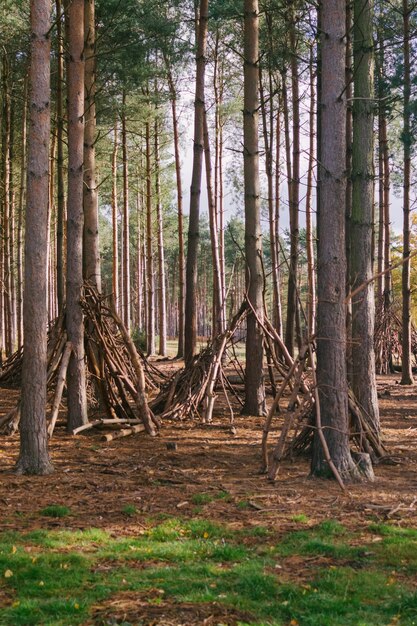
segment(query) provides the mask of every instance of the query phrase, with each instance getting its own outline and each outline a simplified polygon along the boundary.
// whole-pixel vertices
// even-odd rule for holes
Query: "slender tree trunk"
[[[158,278],[159,282],[158,297],[159,329],[159,354],[163,356],[167,356],[167,335],[166,306],[166,288],[164,243],[163,232],[163,221],[161,197],[160,182],[160,166],[159,143],[159,124],[157,118],[154,125],[155,139],[155,185],[156,207],[158,235]]]
[[[22,309],[23,305],[23,231],[24,209],[26,202],[26,188],[27,166],[27,126],[28,104],[28,78],[26,75],[25,80],[22,125],[21,150],[21,159],[20,182],[19,199],[17,223],[17,317],[17,341],[19,348],[23,343],[23,313]]]
[[[126,114],[126,92],[123,91],[122,133],[123,174],[123,321],[126,328],[130,333],[131,317],[131,305],[130,282],[130,230],[129,199],[128,156],[127,143]]]
[[[346,178],[345,164],[346,152],[345,50],[345,0],[321,0],[321,35],[320,48],[321,62],[320,81],[320,156],[318,228],[318,277],[317,344],[317,378],[323,434],[334,465],[345,480],[358,477],[359,473],[352,459],[349,448],[348,407],[348,397],[346,363],[345,281],[346,277],[345,228]],[[312,475],[330,477],[331,473],[321,442],[320,433],[316,431],[313,446]]]
[[[409,259],[410,253],[410,197],[411,175],[411,149],[410,106],[411,85],[410,66],[410,9],[408,0],[402,0],[404,47],[404,84],[403,107],[403,158],[404,162],[403,185],[403,256],[404,262],[402,268],[402,370],[401,385],[413,385],[411,357],[411,297],[410,274],[411,264]]]
[[[213,319],[212,335],[215,337],[223,332],[225,328],[225,320],[223,316],[222,295],[221,287],[222,287],[219,253],[219,247],[217,226],[216,213],[212,180],[212,174],[210,148],[207,119],[206,111],[204,111],[204,141],[205,163],[206,180],[207,188],[211,246],[213,275],[213,311],[212,315]]]
[[[274,205],[275,221],[275,235],[278,283],[277,298],[278,296],[275,313],[276,315],[274,322],[279,336],[283,337],[282,307],[280,268],[280,220],[280,193],[281,171],[281,99],[279,96],[279,101],[276,119],[276,131],[275,154],[275,201]]]
[[[387,120],[385,114],[382,120],[382,143],[384,166],[384,253],[384,309],[387,311],[391,304],[392,292],[392,282],[391,273],[388,271],[391,264],[391,249],[390,245],[391,241],[390,234],[390,162],[388,141],[387,134]]]
[[[279,297],[279,281],[278,262],[276,234],[274,195],[273,158],[273,124],[268,122],[261,67],[259,69],[259,80],[260,102],[262,118],[263,133],[265,153],[265,166],[267,178],[268,198],[269,231],[272,277],[273,305],[273,320],[276,321],[276,313]],[[270,101],[269,104],[271,117],[273,117],[273,95],[270,89],[269,97]]]
[[[263,336],[255,316],[262,322],[264,317],[263,304],[262,234],[260,224],[259,150],[258,139],[259,114],[258,87],[259,71],[258,67],[259,57],[259,17],[258,0],[244,0],[244,147],[245,228],[246,288],[250,304],[254,311],[249,314],[247,320],[245,398],[245,402],[242,413],[253,415],[262,415],[265,410],[265,395],[263,377]]]
[[[293,355],[296,328],[297,324],[297,312],[299,307],[297,294],[298,270],[299,226],[299,197],[300,175],[300,107],[296,27],[296,16],[291,10],[289,29],[289,33],[291,56],[291,85],[292,91],[293,137],[291,185],[290,208],[290,262],[288,284],[286,337],[286,345],[289,352]],[[297,331],[297,342],[300,349],[301,336]]]
[[[67,253],[67,308],[66,319],[68,339],[72,344],[73,350],[69,364],[67,377],[68,395],[68,418],[67,427],[69,431],[88,422],[85,379],[84,346],[84,332],[83,315],[80,302],[83,282],[83,265],[82,260],[83,238],[83,185],[84,103],[84,63],[83,59],[84,43],[84,0],[71,0],[68,5],[69,35],[68,48],[69,57],[68,65],[68,158]]]
[[[187,257],[186,268],[185,332],[184,353],[186,365],[191,362],[196,352],[197,346],[197,273],[199,238],[199,224],[201,185],[204,144],[204,128],[205,90],[204,86],[206,58],[208,15],[208,0],[200,0],[198,36],[196,58],[195,114],[194,121],[194,144],[193,165],[190,195],[190,202]]]
[[[11,134],[11,105],[10,82],[10,71],[8,59],[5,52],[3,56],[2,73],[3,105],[2,114],[2,169],[3,187],[2,218],[3,246],[3,279],[2,283],[4,312],[4,332],[5,344],[4,342],[6,356],[10,356],[12,352],[12,318],[10,268],[10,217],[11,213],[10,200],[10,193],[11,187],[10,183],[11,175],[10,150]]]
[[[179,255],[178,259],[179,267],[178,286],[179,284],[178,301],[178,343],[177,358],[182,358],[184,355],[184,326],[185,304],[185,261],[184,238],[183,201],[181,173],[181,167],[179,143],[179,137],[177,107],[177,94],[168,57],[164,56],[167,72],[168,83],[170,92],[174,141],[175,166],[176,174],[177,196],[178,230],[178,237]]]
[[[31,38],[30,93],[30,112],[28,162],[26,230],[31,236],[26,237],[25,248],[24,338],[20,435],[20,453],[16,468],[17,473],[30,474],[49,474],[53,469],[48,455],[46,420],[45,416],[47,393],[46,386],[47,364],[47,289],[46,281],[47,267],[47,228],[49,146],[50,124],[50,35],[50,0],[32,0],[30,6]]]
[[[84,216],[84,277],[90,282],[95,285],[99,292],[101,291],[100,249],[99,243],[98,196],[96,177],[95,143],[96,137],[96,105],[95,101],[96,93],[95,24],[95,0],[85,0],[84,7],[85,41],[85,116],[84,139],[84,183],[83,194]]]
[[[56,94],[57,126],[57,224],[56,259],[58,312],[61,312],[64,304],[65,296],[65,261],[64,234],[66,217],[65,196],[64,150],[64,107],[63,100],[64,78],[64,53],[62,27],[62,0],[56,0],[57,28],[57,90]]]
[[[348,381],[350,382],[352,378],[352,302],[350,297],[351,287],[351,275],[350,271],[351,257],[351,239],[350,235],[351,229],[352,201],[352,176],[350,175],[352,168],[352,142],[353,138],[352,131],[353,62],[352,55],[352,3],[348,0],[346,0],[346,49],[345,58],[346,94],[347,107],[346,112],[346,172],[350,173],[347,177],[346,186],[345,223],[346,274],[345,286],[347,299],[346,314],[347,354],[347,361]]]
[[[371,280],[373,273],[372,259],[373,255],[373,190],[374,168],[373,160],[374,152],[373,138],[374,114],[373,51],[373,31],[372,27],[373,9],[372,0],[354,0],[354,86],[352,176],[353,184],[351,230],[351,280],[352,290],[365,283],[369,284],[352,300],[352,388],[357,400],[363,409],[373,430],[379,434],[380,426],[375,373],[374,330],[375,311],[374,286]]]
[[[114,140],[112,156],[112,290],[115,306],[115,310],[120,313],[119,292],[119,257],[118,234],[118,203],[117,180],[117,168],[118,146],[118,122],[117,113],[115,113],[114,132]]]
[[[315,113],[315,75],[313,65],[313,47],[310,50],[310,101],[309,124],[309,155],[307,179],[306,204],[306,242],[307,262],[308,284],[307,325],[308,323],[308,336],[311,337],[315,334],[316,302],[316,286],[315,281],[314,258],[313,228],[312,223],[312,202],[313,180],[314,156],[314,151],[315,131],[314,127]]]
[[[147,193],[146,250],[146,255],[147,259],[146,263],[147,303],[147,352],[150,355],[155,353],[155,304],[154,281],[153,251],[152,240],[152,175],[151,152],[150,123],[148,120],[145,125],[146,139],[146,171]]]

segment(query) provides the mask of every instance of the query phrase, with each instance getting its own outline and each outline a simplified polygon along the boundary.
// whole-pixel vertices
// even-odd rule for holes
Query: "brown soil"
[[[417,528],[417,389],[399,386],[397,377],[380,377],[378,382],[384,438],[392,464],[382,463],[375,468],[376,482],[350,485],[344,494],[335,482],[309,479],[309,461],[303,457],[282,464],[275,484],[271,484],[259,473],[262,418],[236,417],[234,435],[228,427],[227,409],[210,426],[189,422],[164,424],[160,435],[155,440],[141,434],[103,444],[98,429],[76,437],[66,435],[63,423],[57,428],[50,447],[56,473],[45,477],[17,476],[12,472],[18,452],[18,437],[1,438],[0,493],[2,528],[23,531],[34,528],[104,528],[117,536],[135,534],[149,524],[149,519],[160,513],[184,517],[201,517],[237,528],[261,525],[269,527],[277,536],[300,525],[292,518],[303,513],[311,526],[325,519],[337,519],[359,532],[374,518]],[[144,624],[232,624],[243,620],[242,616],[224,613],[224,609],[214,606],[173,605],[164,603],[148,606]],[[112,615],[127,614],[126,621],[136,623],[132,611],[143,612],[138,595],[130,605],[127,597],[119,595],[111,601]],[[72,514],[60,520],[41,516],[40,511],[51,503],[69,506]],[[16,401],[17,392],[0,389],[1,415],[9,411]],[[300,563],[286,560],[283,575],[290,577],[296,573],[300,581]],[[213,496],[211,503],[198,505],[192,497],[203,493]],[[109,606],[103,605],[96,610],[97,621],[108,615]],[[134,505],[139,513],[131,518],[122,511],[126,505]],[[221,490],[230,494],[228,498],[214,498]],[[175,450],[166,449],[169,442],[177,443]],[[303,559],[303,568],[314,566]],[[277,435],[271,434],[271,444]]]

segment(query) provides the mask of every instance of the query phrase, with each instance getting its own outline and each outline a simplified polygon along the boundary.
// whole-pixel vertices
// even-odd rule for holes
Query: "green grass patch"
[[[197,493],[192,496],[191,500],[193,504],[198,505],[202,505],[210,503],[214,500],[213,496],[207,493]]]
[[[40,513],[41,515],[56,518],[60,518],[65,517],[71,514],[71,510],[67,506],[59,505],[53,504],[55,505],[50,505],[41,510]]]
[[[166,518],[150,521],[148,529],[135,536],[116,537],[96,528],[85,531],[40,530],[27,533],[7,532],[0,534],[0,591],[10,600],[8,606],[0,606],[0,626],[29,626],[37,624],[49,626],[76,626],[89,620],[93,606],[123,591],[149,593],[150,602],[156,602],[151,590],[160,589],[164,592],[158,602],[212,602],[246,611],[253,615],[252,624],[258,626],[285,626],[293,620],[302,626],[365,626],[388,625],[395,616],[401,626],[417,624],[417,594],[404,582],[415,562],[416,532],[388,527],[369,527],[370,533],[379,533],[382,539],[376,543],[357,545],[357,538],[339,523],[331,521],[285,535],[279,543],[271,545],[271,533],[262,526],[237,531],[227,526],[200,519]],[[286,558],[294,555],[300,556],[302,578],[298,579],[298,565],[292,572]],[[401,557],[394,563],[394,546],[400,549]],[[244,540],[255,537],[257,542]],[[307,566],[302,567],[303,556]]]
[[[137,507],[134,505],[130,504],[126,504],[122,509],[122,513],[126,515],[131,517],[135,516],[138,512]]]

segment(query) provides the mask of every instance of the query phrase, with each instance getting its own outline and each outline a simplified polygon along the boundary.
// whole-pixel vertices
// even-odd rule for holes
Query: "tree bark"
[[[129,203],[129,177],[127,139],[126,116],[126,93],[124,89],[123,94],[122,129],[122,144],[123,166],[123,257],[122,261],[123,269],[123,292],[122,296],[123,300],[122,319],[126,328],[130,333],[131,319],[131,304],[130,281],[130,226]]]
[[[64,50],[62,28],[62,0],[56,0],[57,30],[57,83],[56,104],[57,118],[56,122],[57,128],[57,225],[56,230],[57,234],[56,249],[57,296],[59,313],[61,313],[63,308],[65,297],[65,254],[64,245],[65,215],[66,211],[65,202],[64,148],[64,107],[63,100],[64,78]]]
[[[208,0],[200,0],[199,21],[197,42],[196,63],[195,109],[194,124],[194,141],[193,166],[190,193],[190,202],[187,257],[186,268],[185,332],[184,349],[185,364],[191,363],[197,347],[197,271],[198,261],[200,204],[202,169],[204,145],[204,125],[205,93],[204,83],[205,75],[208,16]]]
[[[82,260],[83,240],[83,155],[84,133],[84,61],[83,57],[84,43],[84,0],[72,0],[68,4],[67,13],[69,22],[68,29],[69,36],[68,47],[69,58],[68,63],[68,175],[67,230],[67,307],[66,320],[68,339],[73,347],[68,370],[68,418],[67,427],[69,432],[88,422],[85,379],[83,314],[80,302],[83,282],[83,264]]]
[[[374,146],[373,137],[374,129],[373,32],[372,26],[373,10],[373,0],[354,0],[354,27],[353,31],[354,47],[354,93],[353,116],[352,186],[351,247],[351,281],[352,291],[364,283],[369,284],[352,300],[352,388],[356,398],[366,415],[373,430],[379,434],[380,427],[375,372],[374,331],[375,314],[374,285],[371,280],[373,273],[373,212]]]
[[[118,123],[117,112],[115,113],[114,132],[112,159],[112,290],[115,308],[115,310],[120,314],[119,291],[119,257],[118,234],[118,204],[117,181],[117,167],[118,145]]]
[[[95,0],[85,0],[84,7],[85,41],[85,115],[84,138],[84,184],[83,193],[84,215],[84,277],[96,287],[101,293],[100,248],[99,241],[98,204],[98,195],[96,177],[95,143],[96,139],[96,77],[95,6]]]
[[[317,381],[323,432],[333,463],[344,480],[359,478],[359,472],[352,459],[349,447],[348,397],[346,363],[346,341],[345,284],[346,274],[345,229],[346,175],[345,167],[346,149],[345,50],[345,0],[323,0],[321,4],[321,29],[320,52],[321,58],[320,89],[320,154],[318,229]],[[332,476],[320,438],[320,433],[315,432],[311,472],[313,476]]]
[[[411,142],[410,105],[411,87],[410,64],[410,9],[408,0],[402,1],[404,48],[404,84],[403,107],[403,158],[404,162],[403,185],[403,256],[404,262],[402,268],[402,370],[401,385],[413,385],[411,357],[411,291],[410,276],[411,264],[409,259],[410,253],[410,197],[411,175]]]
[[[31,34],[30,95],[30,111],[28,157],[26,232],[31,234],[25,241],[24,333],[24,346],[22,372],[22,388],[20,434],[20,452],[16,467],[17,473],[30,474],[48,474],[53,470],[49,457],[47,442],[46,415],[47,339],[47,220],[49,185],[50,82],[50,0],[31,0],[30,9]]]
[[[155,139],[155,185],[156,207],[157,218],[158,240],[158,279],[159,283],[158,296],[159,332],[159,354],[163,356],[167,356],[167,344],[166,299],[165,256],[163,230],[163,221],[160,182],[160,165],[159,142],[159,124],[157,118],[154,125]]]
[[[147,310],[147,353],[150,355],[155,353],[155,304],[154,281],[153,247],[152,242],[152,175],[151,152],[150,122],[148,120],[145,125],[146,141],[146,182],[147,186],[146,199],[147,206],[146,221],[146,258]]]
[[[178,237],[178,244],[179,248],[178,259],[178,270],[179,274],[178,279],[179,290],[178,295],[178,343],[177,358],[182,358],[184,355],[184,326],[185,304],[185,263],[183,209],[183,197],[182,190],[181,169],[177,107],[177,94],[168,57],[164,56],[167,72],[167,76],[171,100],[172,119],[173,127],[176,180],[177,190]]]
[[[244,0],[244,109],[243,113],[244,135],[244,178],[245,200],[245,247],[246,269],[246,290],[250,304],[254,311],[249,314],[247,320],[245,393],[245,402],[242,410],[242,414],[263,415],[265,411],[265,394],[263,376],[263,335],[255,316],[262,322],[264,317],[263,302],[262,234],[260,224],[259,150],[258,142],[259,118],[258,82],[259,74],[259,17],[258,0]]]

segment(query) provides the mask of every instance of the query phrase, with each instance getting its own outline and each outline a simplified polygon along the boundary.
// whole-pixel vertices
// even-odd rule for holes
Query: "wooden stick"
[[[142,421],[138,419],[131,420],[125,419],[98,419],[78,427],[72,430],[72,435],[75,435],[98,426],[105,425],[111,425],[126,424],[133,425],[142,424]]]
[[[110,442],[116,439],[128,436],[142,432],[144,432],[146,429],[144,424],[141,424],[128,429],[123,429],[117,432],[112,433],[108,433],[102,436],[102,441]]]
[[[53,433],[58,416],[59,408],[66,379],[66,374],[72,350],[72,346],[71,342],[67,342],[62,358],[61,363],[58,374],[58,377],[55,395],[52,407],[50,423],[48,427],[48,434],[49,438],[52,438]]]

